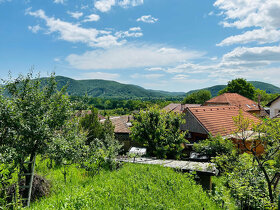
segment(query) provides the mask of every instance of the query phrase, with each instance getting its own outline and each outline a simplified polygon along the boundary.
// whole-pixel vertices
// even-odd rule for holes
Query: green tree
[[[0,96],[0,131],[1,135],[0,148],[1,149],[0,153],[4,152],[2,148],[8,148],[14,152],[13,159],[16,166],[19,166],[21,173],[30,173],[32,167],[32,163],[29,163],[27,167],[23,164],[26,160],[33,161],[37,154],[44,154],[48,147],[48,143],[64,123],[70,116],[70,103],[67,96],[64,95],[64,88],[60,91],[56,91],[56,83],[54,78],[52,75],[47,81],[44,87],[41,87],[39,78],[33,79],[32,73],[30,73],[25,77],[21,75],[16,79],[14,80],[5,81],[5,89],[8,97]],[[26,184],[30,182],[31,176],[27,175],[25,179]],[[24,196],[27,197],[27,189]]]
[[[237,93],[243,96],[253,100],[255,95],[255,87],[250,83],[245,80],[246,79],[240,78],[236,78],[238,79],[234,79],[228,82],[227,87],[220,91],[219,90],[219,95],[223,94],[224,93]]]
[[[88,146],[95,138],[101,138],[99,137],[103,135],[103,131],[102,124],[99,122],[98,111],[93,105],[91,108],[91,113],[86,115],[81,119],[80,123],[83,129],[87,131],[87,142]]]
[[[211,99],[212,95],[211,97],[211,92],[207,90],[199,90],[199,91],[192,93],[186,96],[184,100],[183,101],[184,104],[202,104],[206,101],[210,99]]]
[[[87,151],[87,146],[85,145],[86,139],[86,134],[80,131],[78,121],[74,119],[70,119],[72,120],[67,121],[61,130],[57,131],[57,135],[52,138],[49,145],[46,157],[50,159],[50,161],[54,160],[57,167],[58,166],[62,166],[65,183],[66,183],[66,179],[68,171],[67,170],[69,165],[78,163],[82,161],[85,154],[86,149]]]
[[[182,144],[186,142],[184,137],[185,133],[180,131],[180,126],[183,122],[181,115],[171,112],[168,113],[159,109],[157,107],[153,107],[146,111],[142,111],[134,116],[133,126],[131,130],[131,135],[132,139],[142,144],[147,147],[147,151],[149,155],[154,156],[161,158],[172,158],[179,159],[182,155],[182,151],[183,149]]]

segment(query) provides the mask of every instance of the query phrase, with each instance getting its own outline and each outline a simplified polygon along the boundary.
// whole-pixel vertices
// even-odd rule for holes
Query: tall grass
[[[86,176],[84,171],[73,166],[69,167],[68,181],[65,185],[64,179],[60,169],[51,170],[46,177],[52,181],[52,192],[50,197],[42,199],[32,204],[30,209],[193,209],[220,209],[208,196],[207,193],[203,191],[201,186],[197,185],[187,174],[181,174],[170,169],[159,166],[127,164],[117,171],[103,171],[98,175],[91,177]],[[42,173],[47,171],[43,168],[38,168]]]

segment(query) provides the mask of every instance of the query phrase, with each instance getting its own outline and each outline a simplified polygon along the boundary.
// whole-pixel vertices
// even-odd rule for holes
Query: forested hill
[[[64,86],[68,84],[67,93],[70,95],[80,96],[84,96],[86,93],[90,96],[97,97],[120,98],[157,98],[174,97],[178,97],[178,96],[182,97],[186,96],[184,92],[173,92],[161,91],[151,90],[145,89],[139,86],[127,84],[123,84],[113,81],[91,79],[93,80],[76,80],[69,78],[60,76],[56,76],[56,80],[58,84],[58,89],[60,89]],[[43,84],[46,78],[41,78]]]
[[[247,81],[249,82],[257,89],[264,90],[268,93],[280,93],[280,88],[271,84],[263,82],[255,81]],[[208,90],[212,93],[211,94],[213,97],[218,95],[219,91],[225,88],[227,86],[225,85],[216,85],[211,87],[205,88],[202,89]],[[191,91],[190,91],[186,94],[190,94],[199,90],[193,90]]]
[[[56,80],[58,83],[58,89],[60,89],[64,86],[68,84],[67,91],[69,95],[79,96],[83,96],[87,93],[90,96],[96,97],[113,98],[128,98],[126,99],[133,98],[169,98],[174,97],[183,98],[186,94],[183,92],[171,92],[145,89],[139,86],[135,85],[127,84],[123,84],[118,82],[106,80],[99,80],[95,79],[89,80],[76,80],[69,78],[61,76],[56,76]],[[280,88],[268,83],[261,82],[255,81],[248,81],[254,85],[254,87],[262,90],[266,90],[267,93],[280,93]],[[219,91],[226,87],[226,85],[218,85],[210,87],[203,89],[209,90],[213,96],[217,96]],[[186,93],[189,94],[199,90],[193,90]],[[46,78],[41,78],[42,82],[46,81]]]

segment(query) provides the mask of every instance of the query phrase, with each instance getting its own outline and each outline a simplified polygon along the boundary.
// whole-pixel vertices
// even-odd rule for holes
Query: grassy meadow
[[[30,209],[219,209],[219,207],[210,199],[205,191],[190,178],[188,174],[184,174],[176,172],[170,169],[159,166],[155,166],[131,164],[125,164],[119,170],[113,171],[101,171],[100,174],[93,176],[87,176],[84,170],[78,169],[74,166],[70,166],[68,170],[68,175],[66,184],[65,185],[62,169],[57,169],[47,170],[44,166],[38,167],[37,171],[51,181],[52,185],[52,190],[50,196],[35,202],[31,205]]]

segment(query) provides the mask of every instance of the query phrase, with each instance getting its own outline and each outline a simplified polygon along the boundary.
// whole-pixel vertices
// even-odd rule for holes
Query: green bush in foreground
[[[71,176],[68,183],[65,185],[61,174],[58,169],[51,172],[47,177],[53,181],[53,191],[50,197],[32,204],[31,209],[219,209],[213,201],[211,201],[206,192],[203,191],[201,186],[197,185],[194,181],[190,179],[188,174],[181,174],[170,169],[159,166],[137,165],[128,164],[119,170],[114,172],[104,171],[93,177],[88,177],[84,175],[84,171],[76,169],[73,165],[70,169]]]

